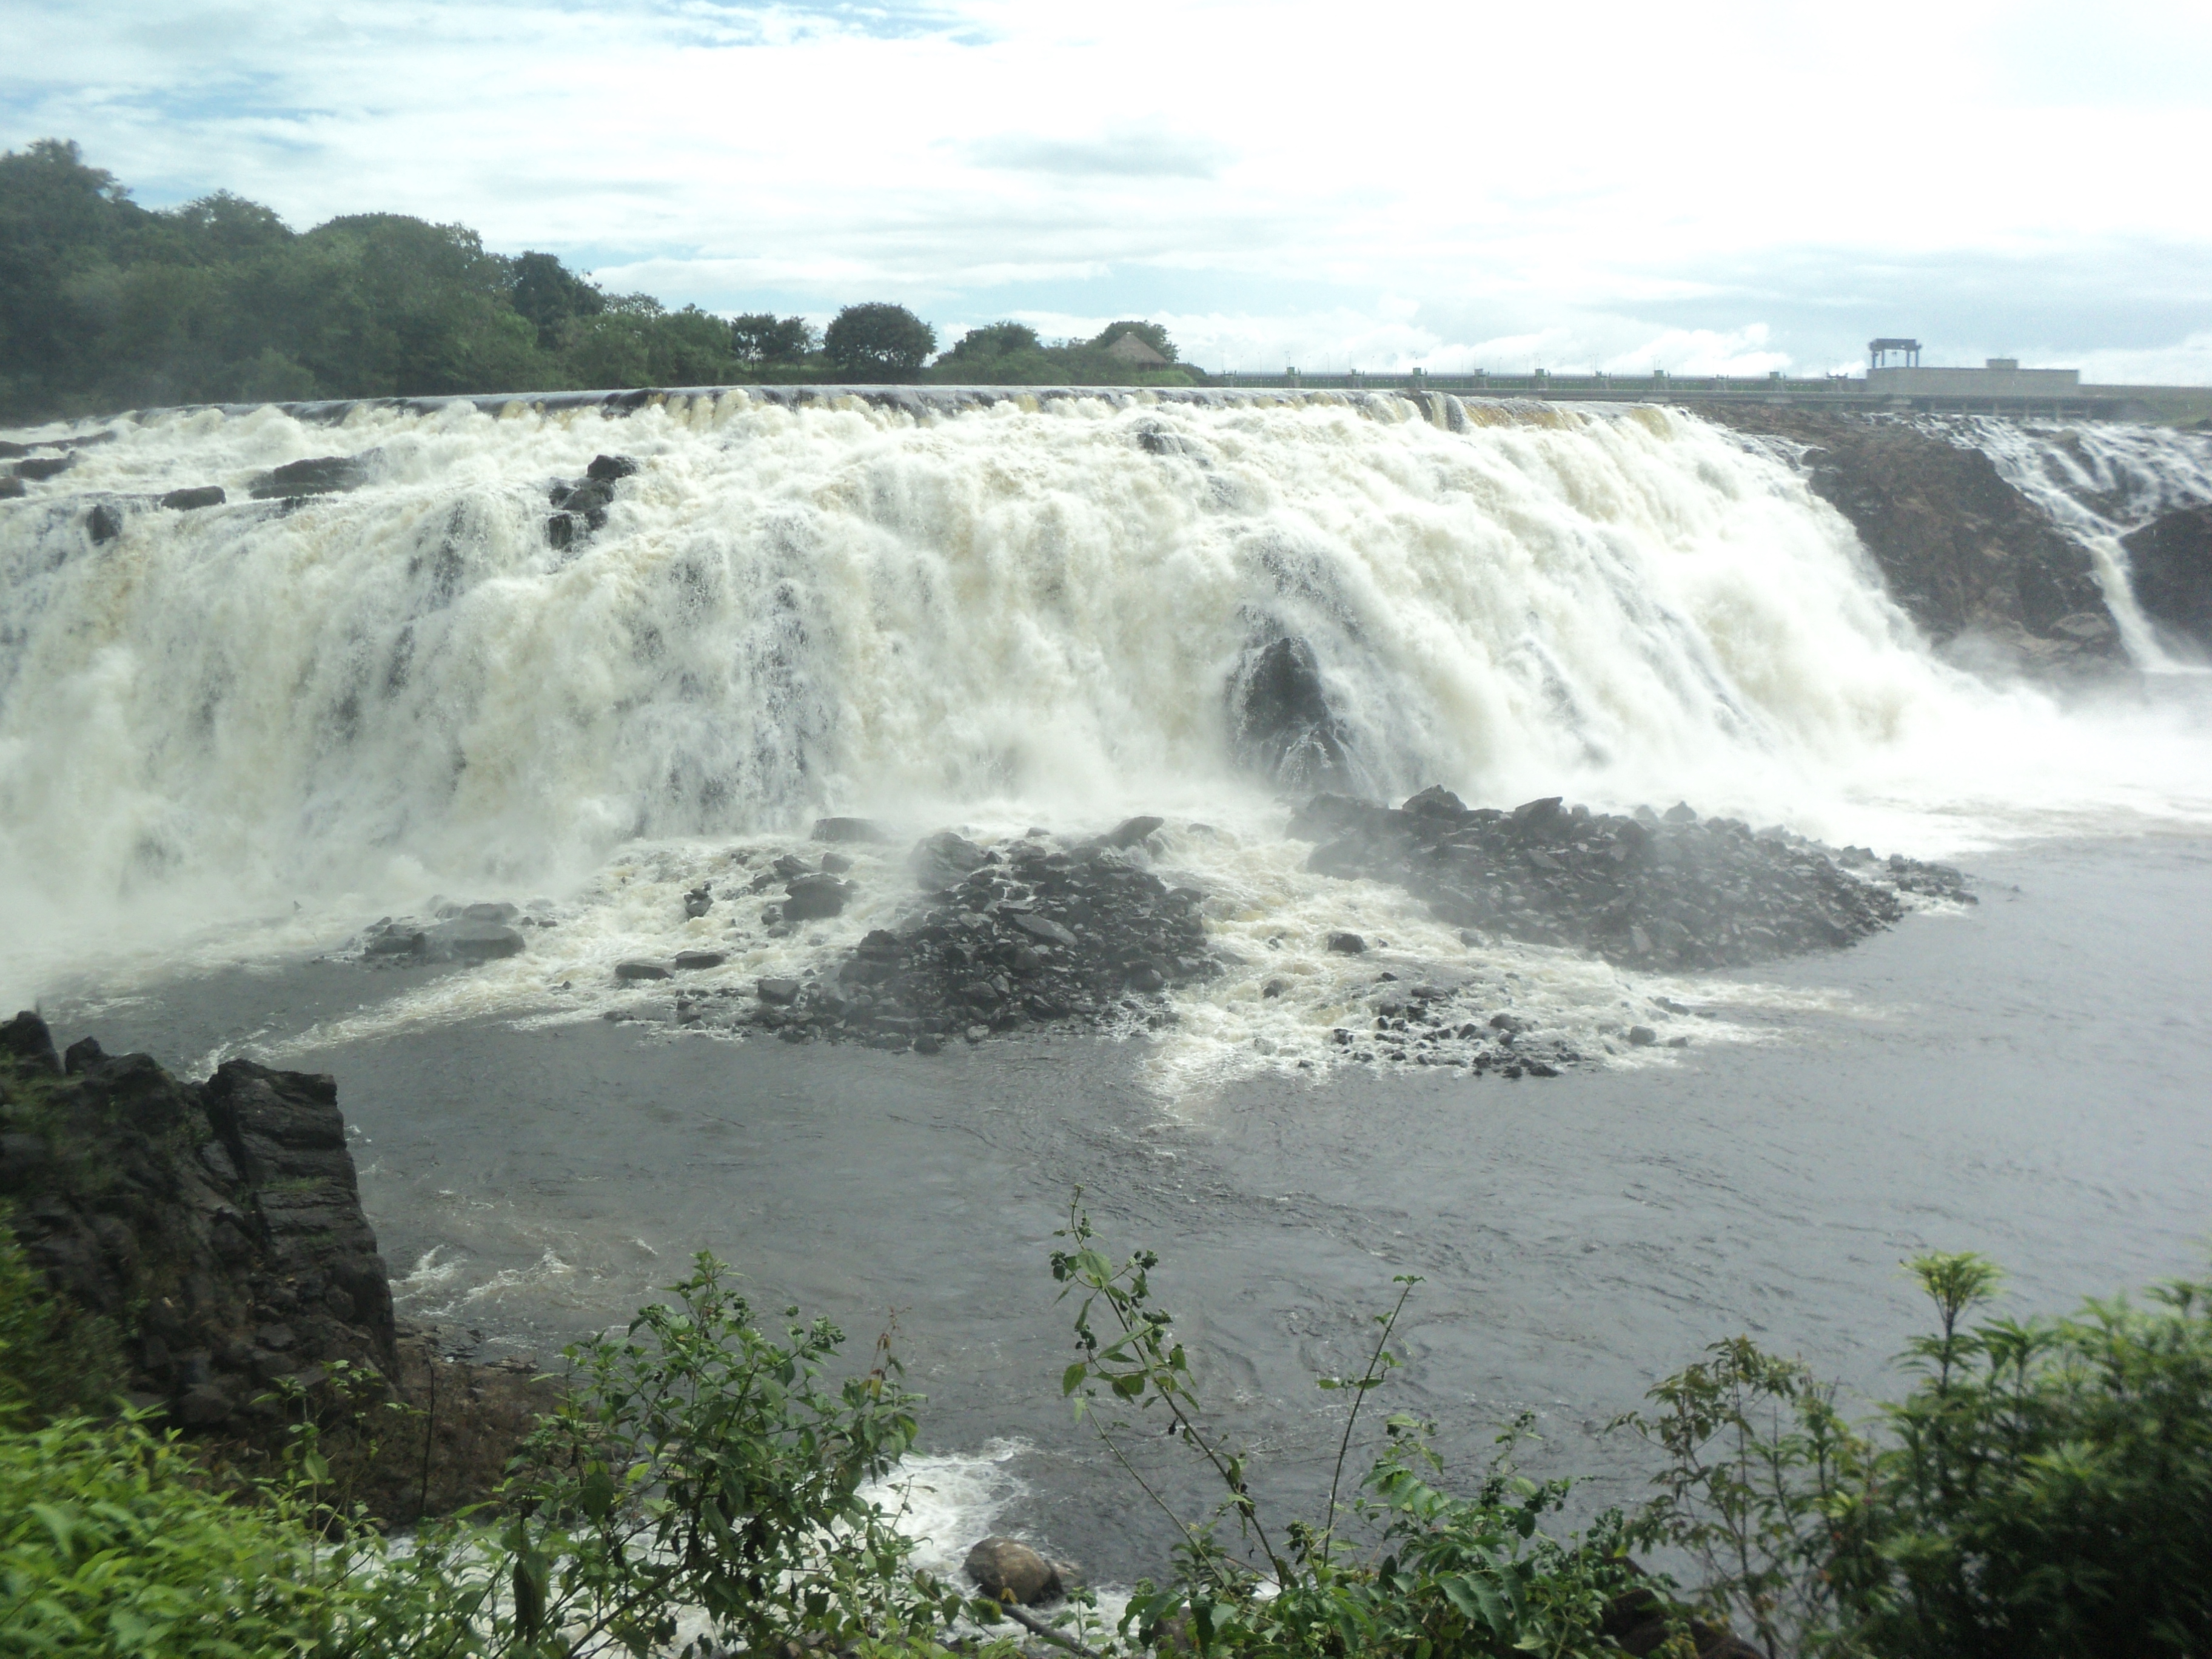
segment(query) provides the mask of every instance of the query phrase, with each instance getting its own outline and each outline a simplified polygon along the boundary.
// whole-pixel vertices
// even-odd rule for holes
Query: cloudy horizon
[[[1119,316],[1156,318],[1201,368],[1819,374],[1861,367],[1870,334],[1915,334],[1934,364],[2008,355],[2105,380],[2212,384],[2212,222],[2179,173],[2212,138],[2212,11],[2199,4],[1876,3],[1850,10],[1742,4],[1552,9],[1378,3],[1357,16],[1303,0],[1018,6],[1008,1],[753,6],[702,0],[476,0],[269,7],[220,0],[78,8],[0,0],[16,49],[1,74],[0,147],[67,137],[155,207],[227,189],[270,204],[301,228],[339,214],[383,210],[472,225],[496,251],[551,250],[607,286],[713,309],[828,314],[851,301],[895,299],[938,325],[941,341],[998,317],[1080,336]]]

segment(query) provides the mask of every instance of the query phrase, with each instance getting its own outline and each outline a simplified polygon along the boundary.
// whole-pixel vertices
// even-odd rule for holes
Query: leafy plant
[[[1903,1358],[1917,1382],[1863,1430],[1843,1423],[1828,1388],[1796,1362],[1774,1360],[1740,1337],[1652,1391],[1665,1410],[1626,1419],[1668,1453],[1659,1490],[1630,1528],[1635,1540],[1686,1550],[1706,1568],[1705,1606],[1750,1617],[1768,1653],[1881,1654],[1887,1659],[2077,1659],[2212,1650],[2212,1293],[2189,1281],[2154,1289],[2148,1307],[2094,1300],[2069,1319],[1966,1322],[1993,1295],[1997,1271],[1978,1255],[1935,1254],[1909,1264],[1935,1309],[1937,1329],[1911,1342]]]
[[[1651,1589],[1625,1557],[1620,1516],[1608,1513],[1589,1534],[1555,1540],[1540,1525],[1566,1499],[1570,1482],[1534,1483],[1514,1468],[1511,1453],[1530,1431],[1525,1416],[1507,1429],[1471,1493],[1452,1494],[1435,1481],[1443,1467],[1428,1442],[1434,1425],[1393,1414],[1350,1511],[1362,1539],[1355,1544],[1338,1533],[1344,1478],[1361,1406],[1399,1363],[1388,1346],[1418,1279],[1403,1275],[1364,1368],[1357,1376],[1319,1378],[1321,1388],[1352,1393],[1322,1517],[1271,1525],[1252,1486],[1248,1455],[1208,1422],[1170,1316],[1152,1299],[1156,1255],[1141,1249],[1117,1261],[1100,1248],[1078,1191],[1050,1265],[1064,1296],[1079,1295],[1073,1326],[1081,1356],[1063,1374],[1061,1388],[1121,1468],[1177,1528],[1176,1571],[1164,1583],[1141,1583],[1121,1626],[1146,1646],[1185,1642],[1201,1654],[1455,1656],[1537,1652],[1560,1656],[1605,1651],[1604,1622],[1619,1598]],[[1133,1426],[1116,1407],[1160,1412],[1165,1431],[1205,1463],[1225,1494],[1205,1520],[1184,1520],[1136,1468],[1123,1444]],[[1244,1549],[1241,1557],[1220,1535],[1231,1521]]]
[[[61,1304],[50,1295],[9,1223],[9,1209],[0,1205],[0,1425],[16,1419],[38,1425],[64,1415],[101,1411],[112,1407],[125,1379],[119,1340],[112,1322]]]

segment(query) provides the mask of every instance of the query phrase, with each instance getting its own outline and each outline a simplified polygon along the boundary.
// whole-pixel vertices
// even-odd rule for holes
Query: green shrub
[[[209,1488],[203,1468],[185,1447],[151,1434],[134,1418],[106,1425],[76,1418],[31,1431],[0,1431],[0,1654],[99,1659],[160,1656],[166,1659],[238,1659],[329,1651],[359,1607],[344,1574],[318,1557],[317,1540],[297,1505],[279,1492],[256,1504]]]
[[[117,1333],[109,1321],[66,1307],[52,1299],[9,1223],[9,1211],[0,1205],[0,1424],[40,1424],[65,1414],[98,1413],[112,1409],[125,1378]]]
[[[1937,1310],[1937,1332],[1913,1341],[1904,1358],[1917,1382],[1863,1430],[1850,1426],[1802,1364],[1775,1359],[1739,1338],[1652,1391],[1664,1411],[1629,1419],[1668,1454],[1660,1492],[1631,1528],[1639,1541],[1686,1550],[1707,1569],[1703,1600],[1715,1613],[1747,1617],[1768,1653],[1877,1654],[1887,1659],[2068,1659],[2212,1652],[2212,1291],[2185,1282],[2153,1290],[2148,1306],[2091,1301],[2073,1318],[1963,1323],[1992,1293],[1996,1270],[1973,1255],[1931,1255],[1911,1264]]]
[[[1468,1493],[1454,1495],[1431,1480],[1443,1468],[1425,1438],[1433,1425],[1395,1414],[1339,1531],[1343,1478],[1364,1401],[1398,1364],[1387,1345],[1417,1279],[1406,1276],[1360,1376],[1319,1378],[1321,1388],[1352,1394],[1325,1513],[1275,1526],[1263,1511],[1249,1479],[1248,1458],[1207,1420],[1170,1316],[1152,1301],[1150,1277],[1158,1258],[1141,1250],[1117,1262],[1099,1249],[1087,1217],[1073,1206],[1051,1266],[1066,1294],[1079,1294],[1074,1327],[1080,1353],[1061,1382],[1112,1457],[1179,1529],[1175,1571],[1164,1583],[1141,1583],[1121,1627],[1146,1647],[1184,1642],[1202,1655],[1333,1656],[1593,1655],[1615,1650],[1601,1629],[1615,1600],[1652,1586],[1626,1559],[1620,1516],[1608,1511],[1588,1534],[1552,1537],[1540,1523],[1566,1499],[1570,1482],[1534,1483],[1513,1469],[1510,1451],[1528,1431],[1525,1416],[1500,1436],[1498,1454]],[[1112,1413],[1129,1407],[1158,1413],[1155,1431],[1169,1434],[1208,1466],[1224,1497],[1201,1521],[1178,1516],[1126,1454],[1133,1424]]]

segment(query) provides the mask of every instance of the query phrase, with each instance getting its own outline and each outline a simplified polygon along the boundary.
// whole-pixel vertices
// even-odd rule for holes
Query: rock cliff
[[[145,1054],[109,1057],[88,1037],[58,1054],[44,1020],[27,1012],[0,1027],[0,1198],[27,1256],[66,1305],[110,1322],[123,1337],[132,1403],[162,1410],[173,1425],[244,1453],[272,1445],[283,1425],[279,1395],[289,1380],[311,1407],[343,1418],[345,1401],[379,1395],[422,1407],[403,1431],[383,1433],[384,1464],[368,1479],[368,1495],[385,1513],[401,1516],[482,1495],[546,1395],[521,1371],[453,1365],[395,1319],[386,1268],[362,1206],[332,1079],[229,1060],[200,1084],[180,1083]],[[362,1388],[331,1386],[346,1371]]]
[[[2176,642],[2202,651],[2212,647],[2212,506],[2196,505],[2171,511],[2123,538],[2130,556],[2136,599],[2146,616]]]
[[[2086,549],[2061,532],[2043,509],[2006,483],[1989,458],[1892,418],[1808,412],[1778,406],[1701,409],[1704,416],[1743,433],[1796,445],[1813,489],[1849,520],[1881,571],[1891,596],[1939,646],[1968,638],[2005,653],[2030,671],[2080,672],[2123,660],[2120,641]]]

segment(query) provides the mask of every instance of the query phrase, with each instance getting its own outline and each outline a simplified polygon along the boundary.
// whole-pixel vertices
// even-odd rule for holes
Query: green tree
[[[1016,321],[1004,320],[968,331],[947,352],[946,360],[958,362],[983,362],[1014,354],[1039,353],[1043,345],[1034,327]]]
[[[796,362],[815,350],[819,343],[815,330],[802,316],[777,317],[771,313],[744,313],[735,318],[730,325],[733,350],[739,360],[750,363],[778,363]]]
[[[849,374],[869,374],[893,380],[911,378],[936,347],[934,329],[902,306],[879,302],[847,306],[837,313],[824,332],[823,349],[832,366]]]
[[[550,351],[559,345],[562,326],[574,318],[597,315],[605,308],[605,297],[594,283],[568,270],[556,254],[527,250],[514,259],[511,298],[514,309],[534,325],[541,348]]]

